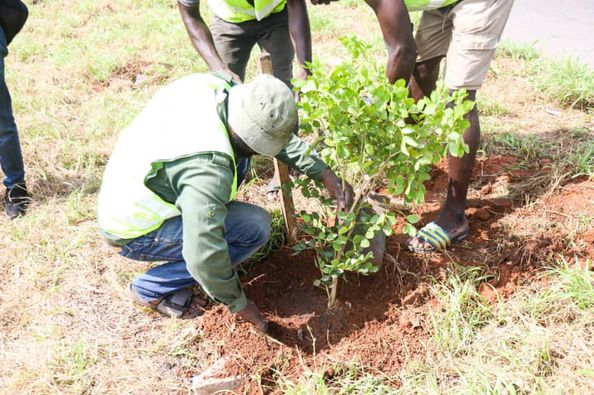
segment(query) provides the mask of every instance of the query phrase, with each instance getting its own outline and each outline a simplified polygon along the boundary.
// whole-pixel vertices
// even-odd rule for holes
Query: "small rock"
[[[467,217],[471,218],[475,218],[480,220],[482,221],[486,221],[488,220],[493,216],[487,208],[468,208],[465,213],[466,213]]]
[[[236,375],[230,376],[226,376],[225,367],[228,360],[227,358],[221,358],[199,375],[193,377],[192,382],[192,390],[195,395],[207,395],[223,391],[233,391],[247,383],[249,377]]]
[[[491,184],[487,184],[481,188],[480,193],[483,195],[488,195],[492,193],[493,189],[492,185]]]
[[[233,391],[247,383],[247,377],[239,376],[235,376],[224,378],[215,378],[205,379],[199,376],[197,376],[192,379],[192,390],[195,395],[209,395],[220,392]]]
[[[297,336],[300,341],[304,341],[304,339],[303,330],[301,329],[300,328],[297,332]]]
[[[484,283],[480,285],[479,290],[480,295],[484,298],[490,303],[494,303],[497,299],[498,297],[498,293],[496,289],[491,285],[487,283]]]
[[[475,215],[478,219],[482,221],[486,221],[490,219],[492,216],[491,212],[486,208],[481,208],[476,211]]]
[[[418,328],[422,326],[420,321],[418,317],[415,316],[410,322],[411,327],[414,329]]]
[[[545,112],[551,115],[555,116],[559,116],[563,113],[562,112],[556,109],[551,109],[547,108],[549,109],[545,109]]]
[[[473,207],[466,209],[465,212],[466,216],[470,218],[474,216],[476,213],[478,209]]]
[[[427,285],[426,284],[422,284],[418,286],[418,288],[414,290],[404,297],[403,301],[402,302],[402,306],[406,306],[418,302],[422,301],[428,294],[429,293],[429,289]]]
[[[133,83],[134,87],[137,87],[147,80],[146,76],[142,74],[138,73],[140,74],[136,74],[133,79]]]

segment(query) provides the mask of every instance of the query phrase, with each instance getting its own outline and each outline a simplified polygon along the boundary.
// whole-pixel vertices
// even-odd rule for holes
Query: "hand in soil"
[[[237,315],[244,320],[253,324],[256,328],[262,332],[266,333],[268,330],[268,323],[263,317],[258,307],[252,301],[248,300],[247,305],[243,310],[237,312]]]
[[[350,209],[353,203],[353,189],[348,183],[344,182],[345,186],[343,191],[343,180],[338,177],[332,170],[326,169],[321,176],[321,180],[326,188],[336,199],[339,210],[344,211]]]

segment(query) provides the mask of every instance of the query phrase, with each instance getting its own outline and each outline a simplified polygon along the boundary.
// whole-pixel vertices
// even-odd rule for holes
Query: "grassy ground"
[[[6,68],[27,167],[27,179],[36,200],[27,216],[12,222],[0,217],[0,326],[0,391],[6,393],[168,393],[187,390],[189,376],[203,370],[218,358],[210,339],[203,337],[192,321],[165,320],[132,307],[125,292],[129,280],[147,266],[119,258],[98,236],[95,221],[96,195],[103,169],[118,134],[160,86],[184,74],[206,70],[187,37],[173,1],[102,0],[34,1],[27,27],[11,46]],[[341,371],[332,381],[314,370],[300,380],[280,380],[286,391],[297,393],[332,393],[391,392],[397,383],[403,393],[478,392],[586,392],[594,386],[593,301],[592,272],[575,270],[564,264],[574,257],[563,257],[549,263],[554,268],[534,285],[528,284],[507,301],[488,306],[476,295],[480,273],[453,270],[449,281],[437,281],[433,290],[438,305],[427,318],[433,328],[425,359],[411,361],[399,377],[386,377],[359,366],[340,367]],[[516,192],[538,205],[544,191],[552,193],[564,181],[581,174],[592,177],[594,158],[592,140],[594,81],[592,73],[575,64],[543,61],[532,49],[505,44],[479,97],[484,133],[482,156],[513,152],[525,163],[544,157],[556,171]],[[361,1],[351,0],[338,5],[311,9],[316,56],[330,63],[343,54],[335,38],[351,32],[371,42],[382,57],[383,45],[374,15]],[[592,218],[575,217],[575,232],[592,227]],[[253,190],[261,190],[264,181],[255,180]],[[251,63],[248,76],[255,75],[255,65]],[[176,366],[178,374],[171,374],[171,364]]]

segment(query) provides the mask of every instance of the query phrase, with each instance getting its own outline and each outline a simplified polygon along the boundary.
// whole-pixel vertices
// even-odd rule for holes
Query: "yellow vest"
[[[232,23],[239,23],[256,19],[259,21],[269,16],[270,14],[277,13],[283,10],[286,4],[286,0],[254,0],[252,5],[245,0],[209,0],[209,5],[214,14],[226,21]]]
[[[441,8],[459,1],[460,0],[403,0],[408,10],[411,11],[429,10],[434,9]]]
[[[174,204],[165,201],[147,187],[147,180],[154,176],[162,168],[164,163],[203,152],[219,152],[228,155],[232,160],[234,168],[234,180],[229,200],[234,200],[237,190],[237,176],[234,156],[226,127],[219,114],[218,105],[225,100],[225,90],[231,88],[224,80],[211,74],[194,74],[178,80],[160,90],[120,137],[106,167],[98,199],[98,221],[101,230],[120,239],[131,239],[139,237],[159,228],[164,221],[181,214]]]

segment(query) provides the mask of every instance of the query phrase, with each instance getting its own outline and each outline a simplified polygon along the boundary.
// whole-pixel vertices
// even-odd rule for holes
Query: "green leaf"
[[[370,241],[367,239],[362,239],[360,246],[363,248],[368,248],[370,245]]]
[[[410,215],[406,217],[406,219],[409,223],[413,224],[417,223],[420,219],[420,216],[418,215]]]
[[[403,140],[402,140],[404,144],[414,147],[418,147],[419,145],[412,137],[408,136],[403,136]]]
[[[413,225],[406,223],[403,228],[403,233],[408,235],[412,237],[416,236],[417,231],[415,227]]]

